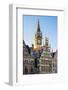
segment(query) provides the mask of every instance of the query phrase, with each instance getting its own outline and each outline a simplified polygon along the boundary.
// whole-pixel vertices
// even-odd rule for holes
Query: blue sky
[[[24,37],[25,43],[29,45],[29,46],[33,45],[31,44],[34,43],[34,36],[36,32],[37,28],[38,19],[39,19],[40,27],[43,37],[43,39],[42,43],[45,43],[45,37],[48,37],[49,39],[49,44],[50,44],[52,49],[55,50],[57,49],[57,16],[34,16],[28,15],[24,15],[23,17],[24,21],[23,19],[24,25]]]

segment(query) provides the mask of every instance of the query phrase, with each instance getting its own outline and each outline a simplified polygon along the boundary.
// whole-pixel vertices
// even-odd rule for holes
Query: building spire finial
[[[40,28],[39,19],[38,20],[37,31],[38,32],[40,32]]]

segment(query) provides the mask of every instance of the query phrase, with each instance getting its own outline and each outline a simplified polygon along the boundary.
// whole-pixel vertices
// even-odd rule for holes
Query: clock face
[[[38,40],[38,44],[41,44],[41,42],[42,41]]]

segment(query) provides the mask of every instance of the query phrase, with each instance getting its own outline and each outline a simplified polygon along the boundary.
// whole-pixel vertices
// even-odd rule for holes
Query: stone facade
[[[49,46],[48,45],[48,39],[46,37],[45,43],[45,47],[44,45],[43,51],[40,58],[39,69],[40,67],[40,73],[52,73],[52,58]]]
[[[54,55],[53,54],[52,66],[52,71],[53,73],[57,73],[57,51],[53,53]]]
[[[23,40],[23,74],[30,74],[34,73],[34,60],[29,53],[25,43]]]

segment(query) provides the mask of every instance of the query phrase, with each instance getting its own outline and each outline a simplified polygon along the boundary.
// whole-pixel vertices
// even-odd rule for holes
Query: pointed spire
[[[39,19],[38,20],[37,31],[38,32],[40,32],[40,28]]]

